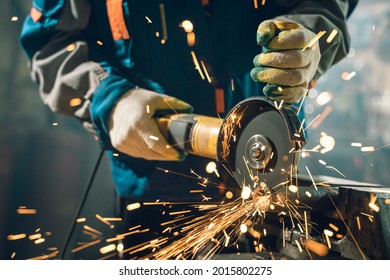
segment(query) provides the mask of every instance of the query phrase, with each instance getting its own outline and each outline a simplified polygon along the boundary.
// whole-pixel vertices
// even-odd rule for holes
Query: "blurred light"
[[[298,189],[298,187],[294,185],[291,185],[288,187],[291,192],[293,193],[297,193]]]
[[[321,146],[322,146],[328,149],[332,150],[334,148],[335,144],[335,139],[331,136],[330,136],[325,133],[321,133],[322,137],[321,135],[320,142]]]
[[[75,44],[71,44],[67,46],[66,49],[69,53],[70,52],[76,49],[76,45]]]
[[[248,229],[246,224],[241,224],[240,226],[240,230],[242,233],[246,233]]]
[[[311,104],[307,104],[305,107],[305,113],[310,114],[312,114],[314,111],[314,106]]]
[[[375,147],[371,146],[367,146],[369,147],[361,147],[361,151],[364,152],[371,152],[375,151]]]
[[[314,99],[317,97],[318,93],[318,92],[317,90],[313,88],[313,89],[310,90],[308,94],[309,98]]]
[[[248,199],[250,197],[251,193],[251,188],[246,186],[245,185],[242,189],[241,195],[242,199]]]
[[[352,73],[344,72],[342,73],[341,77],[342,79],[347,81],[352,79],[356,74],[356,72],[354,71],[350,72]]]
[[[189,33],[193,31],[193,26],[192,22],[191,22],[188,20],[184,20],[181,24],[181,25],[183,28],[185,32]]]
[[[17,16],[13,16],[11,19],[11,21],[18,21],[19,18]]]
[[[216,163],[212,161],[208,163],[206,167],[206,172],[210,174],[214,172],[216,168]]]
[[[74,107],[80,105],[82,102],[81,98],[75,98],[71,99],[69,103],[71,107]]]
[[[333,97],[332,94],[326,91],[323,92],[317,96],[316,101],[319,106],[322,106],[329,102]]]
[[[189,47],[191,47],[195,45],[195,34],[194,32],[191,32],[187,33],[187,43]]]
[[[228,191],[228,193],[227,191],[225,195],[227,199],[229,199],[233,198],[233,193],[230,191]]]
[[[347,57],[351,58],[355,56],[356,52],[356,50],[354,48],[350,48],[350,50],[347,56]]]
[[[351,146],[356,147],[362,147],[362,143],[353,142],[352,144],[351,142]]]

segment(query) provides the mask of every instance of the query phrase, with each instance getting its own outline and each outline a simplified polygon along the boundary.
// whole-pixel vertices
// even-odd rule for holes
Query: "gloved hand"
[[[290,103],[297,103],[304,95],[309,84],[316,72],[320,59],[320,49],[317,41],[311,48],[306,48],[303,52],[302,50],[317,34],[293,22],[283,22],[272,20],[267,20],[260,24],[257,31],[257,43],[263,47],[263,52],[258,55],[254,58],[254,67],[251,72],[251,76],[254,81],[260,81],[268,84],[262,89],[265,95],[275,100]]]
[[[160,110],[185,113],[190,113],[193,109],[189,104],[170,96],[139,88],[135,88],[130,90],[121,97],[111,112],[111,116],[109,122],[109,134],[113,147],[121,152],[134,157],[149,160],[176,161],[184,159],[184,153],[169,146],[166,140],[159,130],[153,118],[154,114]]]

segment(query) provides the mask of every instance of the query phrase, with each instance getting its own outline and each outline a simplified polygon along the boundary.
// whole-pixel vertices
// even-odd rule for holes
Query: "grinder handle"
[[[187,152],[196,155],[213,159],[217,159],[217,144],[219,132],[222,122],[220,119],[200,115],[190,114],[173,114],[162,117],[154,118],[159,129],[170,145],[173,147]]]

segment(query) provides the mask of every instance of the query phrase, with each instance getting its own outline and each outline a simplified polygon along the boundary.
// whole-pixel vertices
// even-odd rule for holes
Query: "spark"
[[[159,6],[160,10],[161,25],[162,27],[163,39],[165,42],[168,38],[167,27],[166,21],[165,8],[164,4],[161,3]]]
[[[367,216],[369,218],[373,218],[375,217],[366,213],[362,212],[361,213],[361,214]]]
[[[149,139],[156,141],[159,141],[159,137],[151,135],[149,135]]]
[[[330,239],[328,235],[325,235],[325,236],[327,243],[329,249],[331,249],[331,244]]]
[[[98,235],[103,235],[103,233],[89,226],[85,225],[82,227],[87,231],[91,232]]]
[[[354,71],[350,73],[345,77],[345,80],[351,80],[356,74],[356,72]]]
[[[253,0],[254,2],[254,8],[257,9],[258,9],[258,0]]]
[[[26,238],[27,235],[23,233],[22,234],[8,235],[7,238],[9,240],[15,240],[22,239]]]
[[[56,257],[59,253],[59,251],[58,250],[50,254],[46,255],[39,256],[32,258],[26,260],[43,260],[52,258]]]
[[[266,0],[262,0],[262,5],[264,6],[266,4]]]
[[[152,22],[152,20],[147,16],[145,16],[146,21],[147,19],[148,24],[151,24]]]
[[[30,235],[29,238],[28,236],[29,240],[33,240],[41,238],[43,236],[40,234],[32,234],[34,235]]]
[[[300,105],[297,112],[297,115],[299,115],[301,109],[304,103],[305,97],[306,99],[307,94],[309,91],[309,89],[306,89],[306,91],[300,103]]]
[[[69,104],[71,107],[75,107],[80,105],[82,102],[81,98],[74,98],[70,100]]]
[[[141,205],[138,201],[137,203],[134,203],[127,205],[126,209],[129,211],[131,211],[137,209],[141,207]]]
[[[316,190],[318,190],[315,182],[307,166],[306,165],[306,169],[312,181],[313,185],[314,186]]]
[[[199,76],[200,75],[202,80],[206,79],[205,78],[203,73],[201,69],[197,58],[194,52],[195,51],[191,51],[191,55],[193,59],[193,62],[195,66],[195,69],[199,72]]]
[[[301,133],[303,126],[306,120],[307,119],[303,119],[300,126],[299,131],[299,133]]]
[[[211,79],[208,72],[204,62],[205,61],[201,60],[201,64],[204,72],[206,76],[209,83],[211,83]]]
[[[180,25],[180,27],[182,27],[186,33],[191,33],[193,30],[193,26],[192,22],[188,20],[184,20]]]
[[[251,188],[247,186],[245,186],[242,188],[241,197],[241,198],[245,200],[249,198],[252,192]]]
[[[307,48],[311,48],[326,32],[327,31],[321,31],[315,36],[314,36],[302,50],[303,51],[307,49]]]
[[[359,232],[361,230],[361,226],[360,217],[358,216],[356,216],[357,224]]]
[[[113,153],[113,154],[114,157],[118,157],[120,155],[117,153]]]
[[[196,41],[196,37],[194,32],[189,32],[191,33],[187,33],[187,43],[189,47],[193,47],[194,46]]]
[[[333,110],[333,107],[329,105],[329,106],[326,107],[320,115],[321,115],[320,117],[317,121],[317,122],[313,124],[313,129],[317,129],[320,125],[329,115]]]
[[[14,21],[18,21],[19,18],[17,16],[13,16],[11,19],[11,21],[16,22]]]
[[[329,36],[328,37],[326,41],[327,43],[331,43],[335,37],[338,33],[338,30],[337,29],[333,29]]]
[[[308,227],[307,214],[305,210],[304,213],[305,227],[305,236],[307,240],[309,237],[308,231]]]
[[[390,198],[386,198],[388,199],[385,199],[384,203],[387,205],[389,205],[390,203]]]
[[[112,228],[113,226],[113,225],[98,214],[96,214],[95,217],[103,223]]]
[[[335,171],[345,178],[346,178],[346,175],[339,171],[339,170],[332,166],[327,166],[325,167],[331,169]]]
[[[190,193],[202,193],[205,191],[203,190],[190,190]]]
[[[316,116],[309,124],[309,125],[306,126],[304,130],[305,132],[316,120],[317,122],[317,119],[322,115],[320,114]]]
[[[169,215],[173,215],[171,216],[176,215],[177,215],[189,213],[192,211],[190,210],[184,210],[182,211],[170,212]]]
[[[233,193],[231,191],[227,191],[225,195],[227,199],[232,199],[233,197]]]
[[[11,255],[11,259],[14,259],[15,255],[16,257],[16,252],[13,252]]]
[[[372,202],[370,202],[369,205],[369,207],[375,211],[375,212],[379,212],[380,210],[379,206]]]
[[[326,165],[326,162],[322,160],[319,160],[319,163],[323,165]]]
[[[86,218],[79,218],[77,219],[76,220],[77,223],[85,222],[86,220]]]
[[[353,142],[352,141],[351,146],[356,147],[362,147],[362,143]]]
[[[371,152],[375,151],[375,147],[371,146],[366,146],[368,147],[361,147],[361,151],[364,152]]]
[[[94,240],[96,241],[89,242],[83,245],[78,247],[71,250],[72,253],[75,253],[82,250],[94,245],[99,243],[101,242],[100,238],[99,240]]]
[[[278,109],[280,110],[282,107],[284,100],[282,100],[279,105]]]
[[[324,234],[330,237],[331,237],[335,234],[333,232],[327,229],[324,229]]]
[[[301,254],[302,252],[303,251],[301,246],[299,242],[297,241],[299,240],[295,240],[295,242]]]
[[[110,218],[104,217],[103,219],[107,220],[105,221],[116,222],[114,221],[118,222],[122,221],[122,218]]]
[[[18,209],[17,210],[17,214],[24,215],[32,215],[37,213],[37,210],[33,209],[30,209],[20,208]]]
[[[146,105],[146,110],[147,114],[150,114],[150,106],[148,105]]]
[[[240,230],[242,233],[246,233],[248,230],[247,225],[245,224],[241,224],[240,226]]]
[[[339,228],[333,224],[331,223],[329,223],[329,227],[331,228],[336,232],[340,231],[339,230]]]
[[[40,244],[46,241],[45,240],[44,238],[40,238],[38,239],[37,239],[33,242],[36,244]]]
[[[53,121],[52,126],[58,126],[59,124],[60,123],[54,122]]]
[[[298,187],[294,185],[291,185],[287,188],[293,193],[297,193],[298,191]]]
[[[316,103],[320,106],[322,106],[326,104],[333,98],[332,94],[326,91],[325,91],[321,93],[317,96],[316,101]]]
[[[98,45],[102,46],[103,44],[103,42],[99,40],[97,42]]]
[[[71,52],[75,50],[76,49],[76,45],[74,44],[70,44],[66,47],[66,51]]]
[[[234,81],[235,80],[231,79],[231,90],[234,91],[235,90]]]
[[[99,249],[99,251],[101,254],[105,254],[109,252],[111,252],[115,250],[116,250],[116,246],[115,244],[112,244],[105,246]]]

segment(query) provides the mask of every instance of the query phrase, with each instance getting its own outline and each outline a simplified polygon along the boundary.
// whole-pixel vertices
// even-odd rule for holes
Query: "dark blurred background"
[[[52,114],[41,102],[36,86],[30,79],[26,60],[19,45],[18,39],[24,17],[29,12],[31,1],[19,0],[5,0],[0,11],[0,148],[0,259],[24,259],[50,253],[56,248],[60,249],[72,222],[73,216],[97,159],[99,152],[98,145],[76,120]],[[306,166],[315,174],[322,174],[385,185],[390,186],[390,145],[390,105],[390,2],[386,0],[362,0],[349,21],[352,44],[348,57],[331,69],[317,84],[305,101],[306,125],[322,114],[308,129],[310,139],[305,149],[317,148],[317,152],[305,152],[299,164],[303,174]],[[87,224],[106,233],[107,227],[95,218],[95,213],[107,218],[115,216],[114,204],[115,196],[107,159],[104,158],[82,216],[87,218]],[[96,251],[87,251],[67,257],[73,258],[96,258]],[[19,215],[16,210],[21,206],[38,210],[35,215]],[[40,232],[46,241],[38,245],[27,237]],[[24,233],[28,236],[20,240],[9,241],[6,236]],[[352,143],[361,143],[362,147],[374,147],[375,152],[363,152],[360,147],[351,146]],[[71,246],[77,246],[76,241],[83,241],[78,227]],[[324,154],[325,148],[332,144],[327,136],[333,137],[335,146]]]

